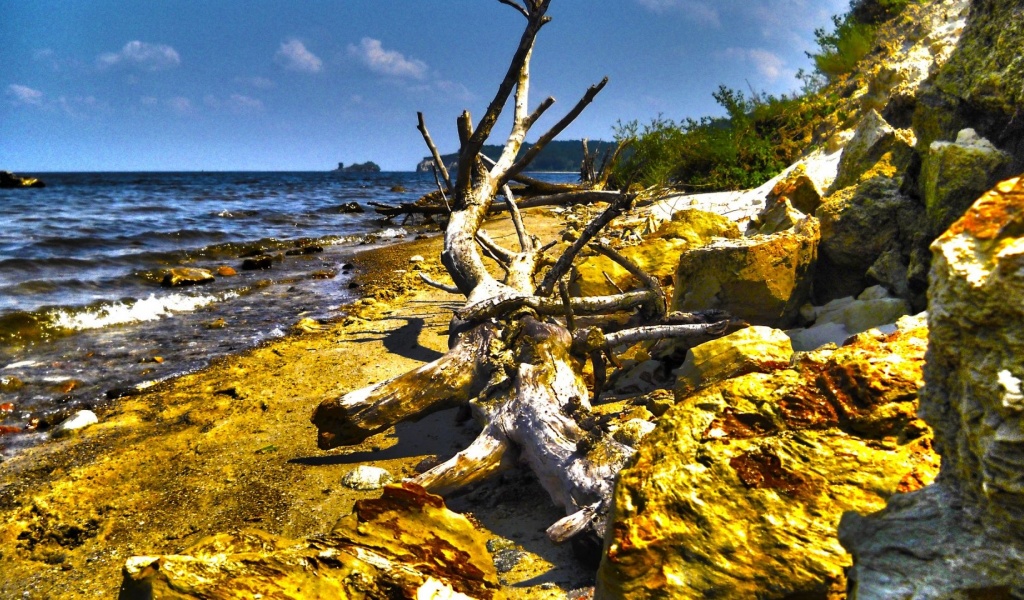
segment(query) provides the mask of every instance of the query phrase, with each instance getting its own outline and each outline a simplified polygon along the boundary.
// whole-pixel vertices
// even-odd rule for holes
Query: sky
[[[519,40],[525,18],[497,0],[158,0],[0,0],[0,163],[0,169],[23,173],[63,171],[331,170],[341,163],[373,161],[385,170],[410,171],[428,153],[415,124],[420,110],[441,152],[457,151],[455,120],[464,108],[478,119],[493,96]],[[778,94],[799,90],[796,70],[810,66],[805,52],[814,49],[813,31],[848,8],[848,0],[552,0],[550,23],[541,30],[532,62],[531,108],[549,95],[558,100],[527,137],[534,140],[573,106],[589,86],[607,76],[610,82],[593,103],[558,139],[613,139],[617,123],[722,115],[711,94],[720,86]],[[500,144],[510,128],[507,119],[496,126],[491,142]]]

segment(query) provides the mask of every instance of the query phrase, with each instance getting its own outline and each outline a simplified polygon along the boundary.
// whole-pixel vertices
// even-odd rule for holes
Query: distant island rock
[[[364,163],[353,164],[345,167],[344,163],[339,162],[336,172],[363,173],[377,173],[381,171],[381,168],[375,163],[371,161],[368,161]]]
[[[40,188],[45,187],[45,183],[38,179],[18,176],[8,171],[0,171],[0,188],[10,189],[13,188]]]

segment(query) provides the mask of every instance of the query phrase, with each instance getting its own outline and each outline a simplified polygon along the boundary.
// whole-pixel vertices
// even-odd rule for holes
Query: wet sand
[[[458,424],[453,410],[441,412],[377,435],[356,446],[324,452],[316,448],[316,432],[308,417],[321,400],[401,374],[436,358],[448,348],[447,321],[463,299],[424,285],[413,268],[425,270],[441,281],[447,279],[438,261],[442,238],[436,236],[363,252],[355,260],[364,299],[344,309],[338,320],[217,361],[206,369],[171,380],[99,411],[100,423],[70,436],[43,442],[0,465],[0,598],[88,598],[117,596],[123,563],[129,556],[178,553],[210,534],[253,528],[294,538],[325,532],[361,498],[376,497],[380,492],[358,492],[342,487],[341,478],[361,463],[383,467],[399,478],[413,474],[421,460],[448,457],[469,444],[478,430],[473,422]],[[496,536],[509,539],[524,553],[516,566],[502,576],[511,598],[561,598],[572,589],[592,585],[593,571],[578,562],[568,547],[555,547],[545,538],[544,529],[563,515],[527,473],[513,472],[448,496],[448,506],[460,512],[469,512]],[[556,236],[562,222],[541,208],[526,213],[530,230],[546,242]],[[491,235],[513,247],[514,233],[504,221],[488,224]],[[417,254],[427,259],[421,263],[409,262]]]

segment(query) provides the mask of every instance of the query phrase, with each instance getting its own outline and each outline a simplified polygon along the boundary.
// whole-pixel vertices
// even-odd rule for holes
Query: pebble
[[[411,257],[410,256],[409,262],[412,263],[420,263],[425,261],[424,257],[420,255],[415,255]]]
[[[346,475],[342,478],[342,484],[351,489],[362,491],[368,491],[377,490],[394,481],[393,476],[386,470],[381,468],[365,465],[361,465]]]
[[[97,416],[92,410],[81,410],[62,422],[58,425],[56,433],[64,433],[79,430],[98,423],[99,421]]]
[[[237,275],[237,271],[233,268],[227,265],[218,267],[216,273],[220,276],[224,277],[233,276]]]
[[[513,570],[526,555],[523,551],[512,549],[500,550],[494,554],[493,559],[496,571],[500,574],[504,574]]]
[[[255,257],[245,259],[240,267],[244,270],[263,270],[272,268],[273,257],[269,255],[260,255]]]
[[[162,284],[166,287],[173,287],[195,285],[209,283],[215,280],[214,275],[209,271],[205,269],[191,268],[173,268],[163,277]]]

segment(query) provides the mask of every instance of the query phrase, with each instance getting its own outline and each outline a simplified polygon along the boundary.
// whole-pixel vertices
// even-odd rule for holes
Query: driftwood
[[[543,246],[527,232],[517,210],[527,201],[517,203],[509,186],[538,152],[589,104],[608,80],[591,87],[577,104],[523,156],[516,159],[525,136],[538,117],[554,103],[550,98],[529,112],[530,58],[538,33],[549,20],[546,14],[551,0],[497,0],[518,10],[527,24],[507,72],[487,110],[475,127],[467,111],[457,120],[462,148],[454,180],[443,171],[438,183],[451,203],[441,259],[455,285],[443,284],[425,277],[426,283],[466,296],[465,306],[455,311],[450,327],[450,350],[443,357],[399,377],[322,402],[313,415],[322,450],[357,443],[398,423],[451,407],[468,405],[483,428],[479,437],[466,449],[410,481],[443,494],[524,462],[567,516],[548,529],[550,539],[561,542],[587,531],[602,537],[615,476],[634,450],[593,425],[590,394],[582,376],[584,362],[594,360],[596,389],[603,380],[604,358],[618,346],[668,337],[701,338],[723,334],[729,321],[727,314],[683,315],[667,313],[665,295],[657,281],[610,249],[597,244],[594,248],[627,265],[642,286],[638,289],[604,297],[569,298],[563,281],[574,261],[610,221],[632,205],[633,196],[590,189],[610,206],[583,230],[578,240],[558,258],[546,256],[553,244]],[[486,216],[502,206],[494,201],[502,193],[518,235],[518,251],[502,247],[480,230]],[[513,126],[499,158],[488,167],[479,152],[510,97],[513,101]],[[497,260],[506,273],[500,282],[485,267],[484,256]],[[421,115],[419,128],[433,155],[437,153]]]

